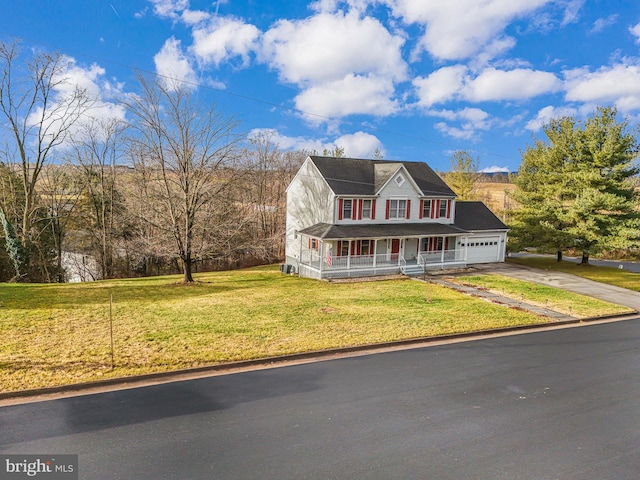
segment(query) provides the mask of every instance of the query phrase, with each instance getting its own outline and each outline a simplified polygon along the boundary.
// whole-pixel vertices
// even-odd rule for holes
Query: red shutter
[[[371,209],[371,219],[375,219],[375,215],[376,199],[374,199],[372,200]]]
[[[361,255],[361,241],[358,241],[356,244],[357,251],[356,255]]]
[[[311,249],[311,239],[309,236],[308,241],[308,249]]]
[[[337,249],[336,256],[341,256],[342,252],[342,241],[338,240],[337,243]]]
[[[343,219],[343,199],[339,199],[338,204],[338,208],[339,210],[338,215],[338,219],[341,220]]]
[[[362,220],[363,206],[363,201],[364,200],[360,199],[358,201],[358,220]]]
[[[435,214],[436,215],[435,218],[439,218],[440,208],[440,200],[436,200],[435,203],[436,203]]]
[[[435,206],[436,202],[435,200],[431,200],[430,218],[435,218]]]
[[[352,199],[352,203],[351,218],[352,220],[356,220],[357,218],[357,214],[358,200],[354,199]]]
[[[419,219],[422,219],[423,217],[424,200],[421,199],[419,205]]]
[[[447,200],[447,218],[450,218],[451,216],[451,200]]]
[[[355,251],[356,243],[355,241],[351,241],[350,249],[351,255],[356,255],[356,249]]]
[[[449,246],[449,237],[445,237],[444,246],[444,250],[448,250]]]
[[[406,219],[410,219],[410,211],[411,201],[409,198],[406,202]]]
[[[390,217],[390,201],[388,198],[386,201],[386,217],[384,217],[388,220]]]

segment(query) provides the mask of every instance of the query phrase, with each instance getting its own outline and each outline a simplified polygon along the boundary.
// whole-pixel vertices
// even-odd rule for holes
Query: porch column
[[[350,268],[350,262],[352,251],[352,240],[350,239],[346,241],[348,241],[348,246],[347,265],[347,270],[351,269]]]
[[[377,263],[377,247],[378,239],[376,239],[374,240],[373,259],[373,267],[375,270]]]
[[[319,260],[319,264],[320,278],[322,278],[323,263],[324,253],[324,242],[320,240],[318,240],[319,244],[318,246]]]
[[[442,243],[441,258],[441,263],[444,263],[445,249],[445,238],[443,235],[442,239]]]

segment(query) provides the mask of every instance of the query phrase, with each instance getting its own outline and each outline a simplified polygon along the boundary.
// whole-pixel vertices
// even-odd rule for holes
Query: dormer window
[[[403,175],[402,174],[398,174],[395,178],[395,180],[396,184],[400,187],[405,183],[405,179]]]

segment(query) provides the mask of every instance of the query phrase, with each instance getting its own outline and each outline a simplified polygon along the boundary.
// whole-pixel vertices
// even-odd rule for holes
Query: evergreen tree
[[[569,116],[553,120],[543,128],[548,142],[538,140],[523,153],[523,160],[515,182],[517,189],[514,196],[521,206],[513,215],[511,236],[517,247],[529,246],[556,250],[560,261],[562,251],[568,248],[575,248],[582,252],[582,263],[587,264],[590,254],[610,250],[628,248],[637,245],[640,238],[640,213],[638,209],[638,195],[633,184],[633,178],[639,171],[636,162],[639,148],[636,136],[628,132],[628,121],[618,122],[616,108],[597,108],[594,114],[581,123]]]

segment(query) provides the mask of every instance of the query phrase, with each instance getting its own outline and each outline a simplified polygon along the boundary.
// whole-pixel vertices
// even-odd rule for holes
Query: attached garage
[[[468,237],[467,244],[467,264],[482,263],[488,263],[502,261],[501,235],[493,235],[489,236],[474,236]]]

